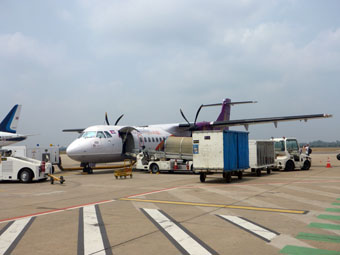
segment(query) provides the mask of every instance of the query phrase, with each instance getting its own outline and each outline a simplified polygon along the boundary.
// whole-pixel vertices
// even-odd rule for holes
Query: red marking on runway
[[[131,195],[124,198],[130,198],[140,196],[147,195],[155,193],[157,193],[161,192],[175,189],[183,187],[184,186],[176,186],[178,187],[167,188],[153,191],[141,193],[133,195]]]
[[[79,208],[90,205],[100,204],[107,203],[115,201],[116,200],[106,200],[102,201],[96,202],[84,204],[73,206],[63,208],[37,213],[21,216],[10,218],[0,220],[0,223],[8,222],[9,221],[13,221],[18,219],[22,219],[22,218],[38,216],[55,213],[65,211]]]

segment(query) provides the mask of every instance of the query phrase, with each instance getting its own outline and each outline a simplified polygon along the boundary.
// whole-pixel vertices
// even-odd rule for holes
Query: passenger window
[[[148,138],[148,142],[151,142],[151,140],[149,136]]]
[[[112,137],[110,133],[106,131],[105,132],[107,138],[111,138]]]
[[[158,141],[159,143],[158,137],[155,138],[157,143]]]
[[[102,131],[98,131],[96,137],[101,138],[106,138],[103,132]]]
[[[143,139],[140,137],[139,136],[140,143],[143,143]]]
[[[155,142],[155,140],[153,136],[152,138],[152,142]]]
[[[147,142],[147,138],[145,136],[144,138],[144,142],[146,143]]]

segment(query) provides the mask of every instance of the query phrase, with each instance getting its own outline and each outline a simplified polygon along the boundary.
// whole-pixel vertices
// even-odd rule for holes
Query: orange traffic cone
[[[330,161],[330,159],[328,156],[327,165],[326,163],[326,168],[332,168]]]
[[[175,158],[174,167],[173,169],[175,170],[178,170],[177,158],[176,160]]]

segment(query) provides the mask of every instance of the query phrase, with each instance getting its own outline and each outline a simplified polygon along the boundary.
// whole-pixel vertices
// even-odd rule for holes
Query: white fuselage
[[[176,131],[176,125],[170,125],[155,125],[144,127],[138,127],[101,125],[93,126],[85,129],[76,140],[73,141],[67,148],[66,152],[69,157],[77,161],[84,163],[100,163],[121,161],[126,157],[126,153],[135,153],[144,149],[149,150],[157,150],[162,147],[166,138],[175,133],[170,131]],[[186,135],[190,135],[186,131]]]
[[[12,144],[15,143],[25,140],[27,137],[28,136],[13,133],[5,132],[0,132],[0,147],[7,146]]]

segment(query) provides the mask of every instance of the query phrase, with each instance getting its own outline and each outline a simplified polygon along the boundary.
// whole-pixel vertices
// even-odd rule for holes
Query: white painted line
[[[168,233],[187,253],[188,254],[193,254],[198,255],[203,254],[207,255],[208,254],[213,254],[204,247],[198,242],[195,240],[181,228],[177,225],[170,219],[160,212],[159,210],[155,209],[143,209],[160,227],[164,229],[166,233]]]
[[[232,223],[252,233],[269,242],[274,238],[278,236],[280,234],[271,231],[253,223],[242,218],[235,216],[221,215],[217,215]]]
[[[106,254],[100,229],[96,212],[94,204],[90,206],[86,206],[83,208],[84,230],[84,254],[91,254],[95,253],[96,255],[99,254]]]
[[[24,218],[26,219],[21,219],[14,222],[8,228],[0,237],[0,254],[5,254],[12,244],[19,236],[31,219],[32,218]]]
[[[93,205],[97,205],[112,202],[116,201],[114,200],[104,200],[106,201],[101,201],[97,202],[84,204],[80,205],[72,206],[64,208],[47,211],[43,212],[26,215],[17,217],[9,218],[5,219],[1,219],[0,222],[1,223],[9,222],[20,219],[27,218],[35,217],[45,215],[62,212],[70,210],[72,210],[84,207],[84,206]]]

